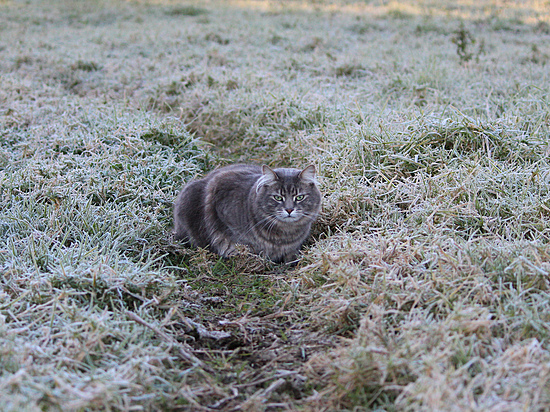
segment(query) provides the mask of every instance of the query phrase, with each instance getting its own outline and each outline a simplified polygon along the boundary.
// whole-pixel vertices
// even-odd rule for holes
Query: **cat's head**
[[[321,204],[321,195],[317,186],[315,166],[311,165],[302,170],[286,168],[272,169],[265,165],[262,168],[262,175],[258,180],[256,184],[256,206],[261,210],[264,215],[272,217],[283,223],[311,222],[316,218],[320,210]]]

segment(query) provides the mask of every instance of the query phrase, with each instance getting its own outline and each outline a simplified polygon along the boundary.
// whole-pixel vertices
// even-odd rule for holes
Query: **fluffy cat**
[[[261,167],[241,164],[237,164],[214,170],[203,178],[189,183],[182,189],[174,204],[175,239],[183,241],[195,247],[207,247],[212,251],[224,257],[234,254],[236,244],[248,245],[254,253],[270,258],[274,262],[290,262],[296,259],[299,249],[308,236],[313,222],[318,216],[321,206],[321,194],[317,186],[315,166],[311,165],[302,170],[287,168],[272,169],[265,165]]]

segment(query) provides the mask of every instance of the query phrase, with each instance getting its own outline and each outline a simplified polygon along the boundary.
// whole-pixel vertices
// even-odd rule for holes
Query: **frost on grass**
[[[404,131],[397,124],[380,133],[370,123],[333,131],[334,140],[326,142],[324,134],[314,135],[318,153],[322,152],[322,186],[326,194],[318,242],[304,260],[298,274],[307,293],[302,297],[311,310],[311,327],[348,338],[340,348],[313,356],[307,365],[308,375],[320,390],[307,400],[320,409],[329,399],[329,409],[353,410],[358,404],[368,409],[394,407],[400,410],[445,410],[537,408],[550,402],[547,388],[550,378],[545,366],[539,370],[534,364],[548,365],[549,354],[545,343],[549,335],[543,301],[548,300],[548,222],[546,208],[550,170],[546,155],[547,143],[541,134],[529,134],[506,125],[477,125],[466,118],[438,122],[422,118]],[[312,143],[301,139],[294,143],[298,149]]]
[[[186,131],[177,125],[128,114],[108,115],[96,112],[83,119],[77,114],[64,116],[64,121],[44,130],[40,127],[19,136],[26,150],[0,171],[1,270],[2,314],[2,399],[11,399],[6,407],[11,410],[39,405],[62,405],[71,410],[108,404],[133,405],[149,386],[160,392],[171,389],[158,383],[172,380],[187,367],[180,363],[169,342],[156,341],[151,331],[129,320],[123,311],[141,308],[143,317],[168,300],[185,294],[186,286],[169,271],[156,268],[156,262],[166,254],[162,246],[167,244],[172,202],[178,187],[204,169],[208,158]],[[150,396],[139,400],[146,405]]]
[[[516,410],[526,405],[547,405],[550,399],[547,389],[550,377],[546,366],[550,357],[543,344],[549,335],[548,318],[544,308],[548,298],[547,257],[546,247],[536,246],[531,242],[506,242],[481,239],[466,241],[438,234],[426,237],[419,234],[411,237],[405,232],[387,232],[383,235],[339,235],[322,243],[322,254],[310,257],[311,263],[304,267],[301,278],[310,290],[307,302],[313,306],[311,320],[314,328],[351,337],[337,349],[313,356],[307,365],[308,376],[319,385],[319,392],[309,398],[310,403],[319,407],[329,400],[331,409],[353,409],[355,404],[375,408],[392,405],[401,410],[462,410],[473,408]]]
[[[549,13],[538,1],[473,4],[462,2],[253,1],[235,2],[58,2],[0,5],[0,199],[0,404],[7,410],[365,410],[548,410],[550,228],[548,71]],[[169,240],[172,201],[182,184],[218,166],[237,161],[299,167],[315,163],[324,195],[323,211],[296,267],[277,266],[243,250],[227,261],[204,250],[189,250]],[[460,30],[476,43],[452,44]]]
[[[499,322],[486,309],[478,307],[459,307],[450,315],[440,320],[435,319],[418,309],[409,312],[407,321],[397,331],[388,324],[396,314],[385,312],[377,305],[371,305],[368,315],[363,318],[355,338],[345,347],[327,356],[314,357],[309,363],[310,373],[317,378],[328,382],[323,395],[333,401],[333,407],[347,409],[359,404],[365,407],[374,407],[381,404],[394,404],[399,410],[469,410],[473,407],[489,410],[517,410],[529,405],[545,404],[550,400],[547,386],[550,378],[547,366],[541,371],[536,365],[547,365],[550,357],[535,337],[506,347],[506,337],[495,338],[493,329],[499,329]]]

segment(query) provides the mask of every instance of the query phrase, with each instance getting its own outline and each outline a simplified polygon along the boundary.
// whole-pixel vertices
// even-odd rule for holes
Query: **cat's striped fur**
[[[295,260],[301,246],[308,236],[313,222],[318,216],[321,205],[321,195],[317,186],[315,167],[311,165],[302,170],[287,168],[272,169],[265,165],[261,167],[238,164],[216,169],[203,178],[191,182],[184,187],[176,199],[174,207],[175,239],[184,241],[195,247],[207,247],[214,252],[226,257],[234,253],[236,244],[248,245],[254,252],[277,262],[289,262]]]

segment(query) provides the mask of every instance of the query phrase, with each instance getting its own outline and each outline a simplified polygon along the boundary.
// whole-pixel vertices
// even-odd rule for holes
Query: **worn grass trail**
[[[0,411],[69,410],[313,410],[340,411],[383,410],[546,410],[550,408],[549,296],[550,250],[549,77],[550,11],[541,1],[479,2],[234,1],[182,2],[171,1],[85,2],[62,0],[50,2],[0,2],[0,280]],[[220,165],[237,161],[299,167],[315,163],[324,195],[324,210],[296,267],[277,266],[243,251],[227,261],[202,250],[186,250],[170,239],[172,202],[182,184]]]

